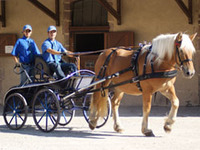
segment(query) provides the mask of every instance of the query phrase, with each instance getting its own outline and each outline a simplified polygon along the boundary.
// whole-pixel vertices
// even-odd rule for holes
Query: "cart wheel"
[[[83,100],[83,113],[84,117],[89,124],[89,108],[91,100],[92,94],[86,94],[86,95]],[[103,117],[105,118],[100,119],[97,121],[97,125],[96,128],[99,128],[103,126],[104,124],[105,126],[105,124],[109,118],[111,113],[111,104],[110,97],[108,97],[108,102],[107,100],[108,104],[107,102],[108,111],[107,116]]]
[[[6,124],[10,129],[17,130],[21,128],[22,128],[25,123],[27,119],[28,109],[27,104],[25,99],[21,94],[17,93],[13,93],[6,98],[5,103],[3,110],[3,114],[4,120]]]
[[[48,89],[43,89],[38,92],[37,93],[33,101],[33,105],[32,110],[33,114],[33,118],[36,125],[41,131],[45,132],[49,132],[54,130],[59,122],[60,116],[60,111],[59,102],[55,94],[52,90]]]
[[[75,112],[74,105],[74,101],[71,99],[67,99],[69,100],[64,100],[66,101],[61,102],[60,107],[61,110],[59,111],[61,112],[60,115],[60,120],[58,124],[62,126],[66,126],[65,125],[69,124],[74,116]]]

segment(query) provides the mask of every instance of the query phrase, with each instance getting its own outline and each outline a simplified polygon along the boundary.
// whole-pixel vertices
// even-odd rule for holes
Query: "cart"
[[[44,132],[50,132],[54,130],[58,125],[64,126],[70,123],[75,114],[75,110],[82,110],[85,119],[89,124],[89,108],[91,100],[92,94],[91,89],[98,83],[94,82],[95,74],[94,72],[86,69],[71,73],[64,78],[56,81],[56,78],[49,70],[48,66],[41,57],[37,56],[35,60],[35,64],[34,68],[35,72],[35,78],[34,83],[28,75],[25,69],[24,70],[28,78],[27,82],[24,85],[11,87],[6,93],[4,97],[3,116],[6,124],[10,129],[17,130],[21,128],[25,125],[27,118],[28,114],[32,112],[33,119],[38,129]],[[111,103],[109,97],[107,105],[108,107],[108,112],[106,117],[101,120],[97,123],[97,128],[102,127],[107,121],[111,113]],[[15,67],[14,69],[15,73],[19,74],[23,72],[16,70],[19,68]]]

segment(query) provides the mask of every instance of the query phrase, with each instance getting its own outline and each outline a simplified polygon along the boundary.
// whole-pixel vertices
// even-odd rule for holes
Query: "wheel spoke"
[[[55,124],[54,119],[51,118],[53,117],[49,114],[48,113],[49,118],[51,121],[54,126]]]
[[[41,99],[39,99],[39,101],[42,107],[45,109],[45,105],[43,103]]]
[[[48,126],[48,113],[46,113],[46,131],[49,129],[47,128]]]
[[[15,106],[15,99],[13,95],[13,105],[14,111],[16,107]]]
[[[63,110],[62,114],[65,121],[66,124],[68,122],[65,114]]]
[[[14,108],[9,104],[5,104],[12,110],[14,110]]]
[[[17,129],[17,115],[15,113],[15,125]]]
[[[8,124],[12,124],[11,123],[13,120],[15,116],[15,114],[14,114]]]
[[[24,120],[20,114],[18,113],[16,113],[17,117],[18,115],[21,120],[21,121],[25,121]]]
[[[47,113],[44,112],[43,114],[37,122],[39,124],[42,119],[45,115]]]

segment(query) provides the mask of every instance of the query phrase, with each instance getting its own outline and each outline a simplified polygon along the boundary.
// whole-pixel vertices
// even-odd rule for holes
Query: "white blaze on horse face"
[[[193,77],[195,73],[194,64],[193,66],[192,58],[192,54],[193,56],[192,52],[188,51],[189,52],[183,52],[185,53],[187,57],[186,57],[182,60],[186,59],[184,60],[190,59],[190,61],[187,61],[183,63],[182,69],[184,77],[188,78],[189,79]]]
[[[189,79],[190,79],[194,76],[195,72],[196,71],[192,68],[193,69],[189,69],[191,68],[186,65],[183,65],[182,69],[184,76],[185,77]]]
[[[193,35],[189,37],[188,35],[183,34],[181,47],[180,47],[182,55],[181,57],[180,55],[182,63],[183,67],[182,65],[182,69],[184,76],[184,77],[188,78],[192,78],[194,76],[195,72],[194,66],[192,61],[192,57],[195,52],[195,49],[193,44],[192,41],[195,38],[196,34]]]

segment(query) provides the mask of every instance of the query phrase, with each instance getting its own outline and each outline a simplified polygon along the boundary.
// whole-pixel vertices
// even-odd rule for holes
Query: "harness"
[[[108,87],[103,87],[103,82],[101,88],[102,89],[97,89],[93,91],[96,91],[101,90],[102,92],[102,96],[104,96],[104,89],[106,89],[122,85],[129,83],[136,83],[137,88],[142,92],[142,88],[140,84],[140,81],[155,78],[172,78],[176,76],[177,74],[177,70],[168,71],[162,72],[155,72],[154,69],[154,63],[152,59],[151,62],[151,73],[146,73],[147,58],[149,54],[151,51],[152,46],[150,46],[150,47],[146,54],[144,63],[143,68],[143,74],[141,75],[138,74],[139,70],[138,65],[138,59],[140,55],[142,47],[141,49],[140,47],[137,51],[133,52],[132,58],[131,61],[131,66],[118,72],[106,77],[105,77],[105,73],[111,57],[116,51],[118,48],[112,50],[112,51],[107,57],[105,61],[103,66],[101,68],[99,73],[97,77],[99,79],[103,79],[104,77],[107,81],[107,79],[110,79],[114,77],[117,77],[122,74],[129,71],[133,71],[133,72],[135,75],[136,76],[131,79],[127,80],[116,84],[107,86]],[[183,61],[179,61],[183,63],[187,61],[192,61],[189,59]],[[125,50],[134,50],[129,48],[130,49],[122,48]],[[179,60],[181,60],[179,53],[178,52]]]
[[[133,57],[132,58],[132,62],[136,62],[131,64],[136,66],[136,68],[132,70],[135,73],[136,77],[135,77],[137,80],[136,85],[138,89],[142,92],[142,88],[140,84],[140,81],[149,79],[154,78],[172,78],[176,76],[177,74],[177,70],[168,71],[162,72],[154,72],[154,61],[152,60],[150,61],[151,69],[151,73],[146,73],[147,58],[151,51],[152,47],[152,45],[151,45],[146,53],[146,54],[143,67],[143,73],[142,75],[138,75],[138,69],[137,67],[138,59],[140,52],[135,53],[134,55],[138,55]],[[141,51],[141,48],[138,50]]]
[[[183,63],[188,62],[193,60],[191,59],[185,59],[183,60],[181,59],[179,50],[181,46],[182,41],[176,41],[175,46],[176,44],[176,54],[178,55],[178,59],[180,63],[179,67],[180,66],[182,69]],[[178,65],[178,62],[177,63]]]

